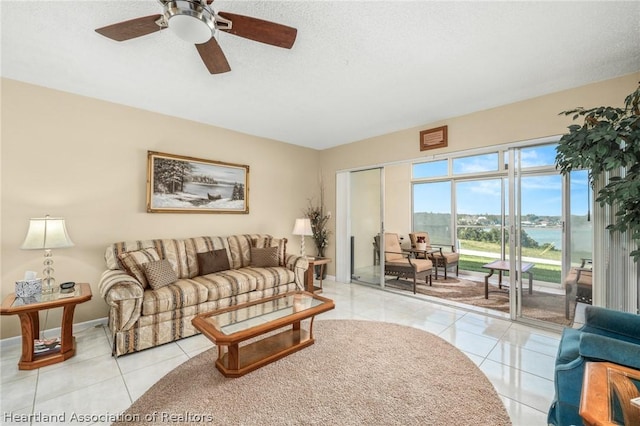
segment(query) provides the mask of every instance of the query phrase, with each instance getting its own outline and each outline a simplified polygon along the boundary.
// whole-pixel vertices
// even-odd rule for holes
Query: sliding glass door
[[[580,265],[583,259],[591,259],[593,250],[593,224],[591,220],[591,206],[592,200],[587,171],[574,171],[570,174],[568,182],[570,195],[568,204],[570,221],[570,226],[568,227],[569,247],[570,247],[568,265],[575,266]]]
[[[520,258],[523,262],[517,265],[518,275],[522,269],[526,269],[518,287],[521,302],[517,316],[561,323],[564,317],[564,300],[561,281],[563,242],[563,226],[565,222],[562,211],[562,176],[555,174],[542,173],[533,175],[521,176],[518,181],[520,196],[520,213],[514,220],[518,229]]]
[[[567,326],[574,320],[575,296],[566,293],[565,277],[572,265],[579,264],[581,257],[591,257],[591,238],[592,232],[589,219],[590,201],[586,172],[574,172],[568,183],[554,168],[555,149],[551,146],[546,146],[511,149],[509,153],[509,192],[513,197],[509,207],[509,223],[514,224],[508,228],[512,233],[509,239],[510,280],[515,291],[510,292],[511,318],[541,321]],[[530,164],[531,158],[535,158],[537,162]]]
[[[340,190],[339,202],[346,207],[336,221],[336,234],[346,236],[337,240],[336,273],[341,280],[384,287],[383,237],[385,230],[385,207],[391,228],[387,231],[406,235],[410,231],[425,231],[430,234],[432,243],[446,248],[453,245],[459,254],[460,277],[450,276],[450,282],[437,282],[433,284],[446,285],[459,278],[471,293],[473,286],[481,287],[482,293],[478,299],[469,298],[470,304],[509,313],[513,319],[553,322],[562,325],[570,324],[572,317],[565,318],[566,301],[575,307],[575,297],[565,295],[565,277],[571,266],[578,264],[583,257],[591,257],[591,226],[588,208],[590,201],[586,172],[573,172],[570,180],[561,176],[555,168],[555,140],[549,138],[526,146],[522,143],[477,155],[451,156],[411,164],[411,229],[406,231],[403,208],[399,203],[405,202],[407,193],[402,186],[406,167],[395,165],[358,171],[341,171],[336,182]],[[484,266],[499,259],[503,282],[499,285],[499,271]],[[436,288],[434,297],[441,297]],[[384,183],[385,174],[390,182]]]
[[[383,171],[380,167],[367,170],[350,172],[350,226],[351,280],[357,282],[378,285],[383,285],[382,278],[383,261],[380,261],[383,229],[382,187]]]
[[[428,231],[435,242],[445,245],[455,243],[460,254],[459,269],[473,281],[488,279],[488,299],[474,304],[510,313],[513,319],[539,320],[568,326],[572,319],[565,316],[565,287],[564,278],[571,265],[577,265],[584,257],[591,257],[591,229],[587,208],[589,202],[586,172],[574,172],[568,184],[555,168],[555,141],[543,143],[528,146],[520,145],[492,152],[417,163],[413,167],[413,231]],[[499,259],[501,272],[484,266]]]
[[[562,277],[568,277],[572,267],[581,267],[592,268],[593,250],[593,223],[591,219],[592,203],[592,191],[589,184],[587,171],[572,171],[569,176],[565,178],[565,183],[569,196],[565,205],[565,214],[569,219],[565,228],[565,246],[568,247],[563,256],[563,268]],[[566,307],[566,315],[568,319],[574,319],[578,297],[584,302],[591,300],[593,291],[587,285],[579,292],[577,286],[570,285],[565,287]],[[587,273],[582,276],[583,282],[589,282],[592,273]]]

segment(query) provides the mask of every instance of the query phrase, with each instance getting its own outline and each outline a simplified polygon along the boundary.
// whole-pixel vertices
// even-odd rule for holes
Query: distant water
[[[545,244],[552,243],[557,250],[562,249],[562,229],[559,227],[551,227],[547,228],[539,227],[532,228],[524,227],[523,228],[527,234],[541,245]],[[582,228],[580,229],[575,229],[572,234],[572,242],[574,247],[586,248],[591,247],[592,242],[591,239],[591,228]]]

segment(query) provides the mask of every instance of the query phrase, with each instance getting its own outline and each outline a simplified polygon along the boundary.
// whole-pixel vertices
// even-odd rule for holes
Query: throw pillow
[[[251,248],[251,260],[250,267],[275,267],[279,266],[278,257],[278,247],[268,247],[266,248]]]
[[[201,253],[197,253],[199,269],[199,275],[204,275],[231,269],[226,249],[219,249]]]
[[[153,261],[142,264],[143,269],[148,282],[151,288],[155,290],[176,282],[178,278],[176,273],[168,260],[164,259],[163,260]]]
[[[138,250],[136,251],[124,252],[119,255],[119,258],[126,271],[133,276],[146,288],[148,287],[148,283],[142,267],[143,264],[152,261],[160,260],[157,250],[154,248],[148,248],[146,249]]]
[[[279,239],[268,236],[266,237],[256,238],[252,240],[252,246],[256,248],[277,247],[278,249],[278,260],[279,266],[286,266],[285,260],[286,256],[286,247],[287,239],[283,238]]]

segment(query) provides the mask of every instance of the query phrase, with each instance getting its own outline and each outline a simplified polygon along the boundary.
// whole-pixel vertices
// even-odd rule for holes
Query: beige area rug
[[[316,320],[314,324],[315,344],[239,378],[224,378],[213,365],[218,351],[213,348],[189,360],[169,373],[154,385],[125,412],[125,416],[141,418],[139,424],[159,424],[175,415],[173,424],[202,424],[230,425],[507,425],[511,423],[503,404],[490,382],[473,362],[453,346],[435,335],[411,327],[370,321],[336,320]]]
[[[417,293],[449,300],[460,303],[497,310],[505,313],[509,313],[509,294],[505,287],[501,290],[495,285],[489,284],[489,299],[484,299],[484,282],[479,282],[453,277],[445,278],[441,277],[437,280],[433,279],[433,286],[418,282],[417,287]],[[571,325],[575,309],[575,303],[570,303],[570,319],[565,318],[565,295],[544,293],[534,290],[532,295],[528,294],[528,282],[523,290],[523,315],[528,318],[532,318],[555,323],[566,326]],[[413,281],[393,278],[386,280],[386,286],[413,292]]]

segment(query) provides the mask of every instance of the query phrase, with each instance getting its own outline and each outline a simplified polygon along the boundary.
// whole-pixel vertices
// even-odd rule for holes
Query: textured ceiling
[[[640,70],[640,2],[536,2],[268,1],[217,0],[212,4],[218,10],[247,15],[296,27],[299,35],[291,51],[220,33],[217,37],[233,70],[227,74],[209,75],[195,48],[166,30],[118,44],[95,33],[94,28],[160,12],[160,4],[153,0],[125,1],[0,1],[2,33],[1,72],[4,77],[131,106],[298,145],[322,149],[455,116],[619,76]]]

